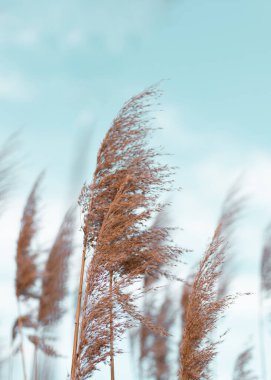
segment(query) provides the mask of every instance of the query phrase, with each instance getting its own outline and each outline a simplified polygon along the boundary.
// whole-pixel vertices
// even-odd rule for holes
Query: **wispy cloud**
[[[3,101],[27,102],[31,101],[35,95],[35,91],[33,85],[30,83],[19,74],[10,72],[6,73],[0,72],[0,100]]]
[[[113,2],[106,0],[101,0],[97,3],[90,2],[83,7],[76,5],[72,2],[68,1],[60,1],[57,3],[46,4],[46,6],[32,7],[28,14],[23,14],[21,7],[13,7],[0,14],[1,25],[0,36],[0,44],[8,45],[11,44],[23,47],[34,47],[38,44],[46,43],[53,40],[54,43],[65,48],[80,48],[91,45],[93,41],[97,41],[103,45],[110,53],[118,53],[124,49],[130,42],[132,38],[145,39],[152,30],[153,25],[157,23],[166,14],[163,10],[168,8],[163,0],[154,0],[131,2],[123,0],[117,0]]]
[[[38,26],[34,24],[25,18],[24,17],[20,17],[12,11],[0,12],[0,21],[1,25],[0,34],[0,44],[9,47],[13,46],[22,47],[36,47],[40,41],[41,37],[40,32]]]

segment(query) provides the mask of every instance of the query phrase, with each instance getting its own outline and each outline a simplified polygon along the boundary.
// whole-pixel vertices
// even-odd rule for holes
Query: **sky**
[[[271,155],[270,151],[271,51],[270,47],[271,27],[271,3],[267,0],[154,0],[45,1],[0,1],[0,144],[14,131],[19,131],[20,148],[18,152],[21,168],[16,176],[13,195],[0,222],[2,234],[0,245],[1,252],[0,289],[4,304],[0,317],[2,335],[6,336],[17,311],[13,292],[15,246],[23,205],[33,182],[42,169],[46,170],[43,188],[42,244],[50,242],[54,235],[66,208],[75,200],[83,182],[91,179],[98,147],[111,122],[124,102],[145,88],[162,80],[160,84],[163,94],[154,112],[159,129],[153,142],[172,154],[167,161],[177,166],[176,183],[183,191],[172,195],[172,216],[175,224],[183,230],[174,236],[181,245],[193,250],[187,262],[197,261],[211,236],[225,194],[238,177],[242,175],[242,192],[249,196],[249,202],[236,233],[235,249],[238,275],[233,276],[233,290],[238,291],[252,291],[250,298],[244,297],[230,310],[224,324],[231,329],[222,346],[218,361],[219,379],[230,380],[234,358],[250,338],[254,339],[257,351],[257,294],[259,261],[264,231],[271,218]],[[127,354],[119,359],[118,373],[124,373],[127,380],[133,379],[133,371]],[[61,364],[60,379],[69,371],[69,358]],[[67,320],[67,343],[72,323]],[[189,266],[184,264],[182,275],[186,274]],[[105,375],[102,371],[95,379],[100,380]],[[254,367],[258,368],[257,352]]]

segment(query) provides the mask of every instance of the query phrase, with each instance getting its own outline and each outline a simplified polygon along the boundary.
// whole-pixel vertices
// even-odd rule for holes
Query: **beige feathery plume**
[[[36,181],[28,198],[26,204],[21,222],[21,227],[17,244],[16,262],[17,266],[16,281],[16,294],[17,298],[22,297],[26,299],[34,297],[35,298],[39,298],[35,288],[35,287],[39,274],[36,261],[37,253],[33,251],[32,243],[38,229],[37,222],[37,207],[39,186],[43,175],[41,174]]]
[[[224,258],[225,244],[222,233],[222,227],[220,224],[216,230],[209,246],[201,262],[193,283],[186,312],[183,336],[180,348],[180,364],[179,379],[184,380],[192,380],[209,379],[209,367],[210,363],[216,354],[216,347],[218,342],[213,342],[208,339],[209,335],[215,328],[218,320],[227,306],[232,303],[235,297],[227,296],[221,299],[217,299],[216,288]]]
[[[114,357],[118,350],[116,343],[130,327],[137,323],[144,323],[150,328],[165,334],[164,330],[153,325],[150,319],[143,316],[135,306],[136,295],[131,292],[131,286],[143,278],[145,273],[154,272],[164,265],[171,263],[179,256],[181,250],[172,245],[167,228],[159,228],[154,231],[146,227],[155,213],[162,208],[157,204],[161,191],[168,189],[171,182],[171,168],[156,163],[157,152],[147,147],[146,137],[150,131],[148,110],[153,98],[158,93],[156,88],[151,88],[136,96],[126,103],[113,123],[102,144],[98,155],[97,164],[92,185],[84,187],[80,201],[84,215],[85,247],[94,251],[92,260],[87,272],[86,286],[81,324],[80,343],[77,352],[77,345],[74,346],[76,353],[73,358],[72,379],[88,379],[97,368],[97,365],[110,359],[111,367],[111,379],[114,380]],[[166,243],[156,248],[152,242],[159,238]]]
[[[155,300],[153,292],[150,290],[153,290],[163,275],[169,275],[163,266],[160,267],[156,267],[155,270],[151,270],[147,273],[144,274],[144,278],[143,289],[144,289],[143,312],[145,317],[150,318],[157,319],[157,311],[159,314],[159,310],[156,310],[155,305]],[[143,324],[140,327],[139,335],[138,333],[131,339],[139,338],[140,351],[139,358],[139,374],[140,378],[144,378],[144,367],[150,366],[149,367],[153,365],[152,357],[153,357],[152,343],[155,338],[155,334],[151,333],[153,332]],[[150,227],[150,230],[154,231],[159,231],[160,228],[168,228],[166,227],[169,223],[169,219],[168,214],[164,208],[155,217]],[[152,241],[153,247],[158,247],[163,245],[164,243],[163,239],[158,238]],[[149,368],[146,372],[150,372]],[[147,366],[145,364],[146,361]]]
[[[16,279],[15,283],[16,287],[16,293],[18,308],[18,328],[21,338],[21,349],[24,379],[26,380],[27,376],[25,364],[22,327],[24,327],[24,322],[30,323],[31,319],[22,315],[20,304],[22,299],[27,300],[31,298],[38,298],[36,284],[39,274],[38,266],[36,261],[37,257],[37,253],[33,251],[33,245],[32,247],[33,240],[37,233],[38,228],[37,223],[37,213],[38,193],[42,175],[40,175],[34,185],[27,200],[24,210],[21,222],[21,227],[17,243],[16,262]]]
[[[37,321],[36,324],[36,335],[29,336],[29,339],[35,346],[33,365],[34,371],[34,380],[37,379],[38,366],[37,359],[37,350],[39,349],[49,356],[59,356],[54,348],[47,341],[52,338],[47,336],[48,328],[52,327],[58,322],[64,314],[65,310],[63,306],[63,302],[68,291],[69,265],[69,260],[73,252],[74,222],[74,208],[71,208],[66,214],[60,227],[51,250],[50,250],[42,276],[42,284]]]
[[[67,285],[68,287],[69,269],[69,260],[73,252],[74,226],[74,209],[70,209],[66,214],[61,225],[53,245],[50,251],[42,277],[42,289],[39,306],[38,321],[39,325],[43,327],[51,326],[59,321],[66,311],[63,307],[63,301],[68,292]]]
[[[236,190],[230,192],[225,202],[219,222],[212,239],[201,261],[193,282],[186,306],[185,321],[182,340],[180,347],[180,362],[179,379],[186,380],[210,379],[209,366],[211,362],[216,355],[216,347],[219,342],[212,342],[209,334],[215,330],[217,322],[222,315],[226,307],[230,305],[236,297],[231,295],[227,296],[222,296],[223,292],[219,289],[219,285],[223,272],[223,268],[229,246],[228,242],[234,223],[240,212],[242,200],[236,196]]]
[[[30,314],[26,314],[19,317],[15,320],[12,331],[12,341],[16,341],[15,340],[19,332],[19,326],[21,323],[21,327],[26,328],[37,328],[37,324],[31,312]]]
[[[182,329],[184,330],[185,323],[187,310],[189,304],[189,300],[195,276],[195,271],[194,271],[190,273],[187,278],[183,285],[180,302],[181,312],[181,317]]]
[[[162,336],[158,334],[152,334],[152,337],[150,345],[147,366],[148,367],[147,372],[150,376],[156,380],[167,380],[171,378],[172,374],[172,366],[170,362],[170,346],[171,348],[170,336]],[[156,316],[155,320],[158,326],[162,326],[167,332],[171,329],[175,321],[176,317],[176,313],[174,309],[172,299],[169,295],[169,293],[167,293],[160,307]]]

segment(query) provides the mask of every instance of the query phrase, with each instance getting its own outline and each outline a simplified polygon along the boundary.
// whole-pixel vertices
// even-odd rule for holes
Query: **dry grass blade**
[[[162,190],[167,190],[170,183],[172,171],[166,166],[156,163],[157,152],[147,147],[146,137],[151,129],[148,125],[149,120],[147,111],[156,92],[156,88],[151,88],[138,95],[125,104],[106,136],[99,151],[97,165],[92,185],[84,188],[80,200],[85,218],[84,230],[87,247],[92,247],[94,251],[92,262],[88,270],[81,327],[80,343],[78,353],[76,378],[81,380],[89,378],[97,368],[98,363],[103,362],[110,358],[112,368],[114,355],[119,351],[114,346],[128,328],[139,322],[158,330],[151,322],[139,313],[134,304],[134,296],[131,292],[131,287],[147,273],[156,271],[163,265],[169,264],[179,256],[181,250],[171,244],[168,229],[159,227],[154,231],[146,227],[153,217],[161,208],[157,203]],[[164,240],[165,244],[156,248],[152,242],[158,239]],[[108,327],[108,320],[112,321]],[[111,379],[115,376],[111,373]]]
[[[236,183],[228,194],[224,202],[221,215],[216,229],[210,244],[207,249],[195,275],[191,290],[186,301],[186,312],[183,318],[185,321],[183,331],[183,336],[180,348],[180,365],[179,378],[183,380],[189,380],[210,379],[209,366],[216,353],[216,347],[219,341],[213,343],[210,339],[210,333],[215,330],[217,321],[223,314],[226,307],[234,301],[235,296],[225,296],[227,286],[223,280],[223,270],[225,270],[225,260],[227,263],[227,256],[229,248],[229,240],[233,231],[233,227],[235,222],[239,216],[242,209],[244,199],[237,195],[239,187]]]
[[[74,215],[74,209],[70,209],[66,214],[60,228],[54,243],[50,251],[42,278],[42,290],[40,300],[38,318],[38,324],[43,327],[50,326],[58,322],[63,315],[65,311],[63,308],[63,301],[67,293],[67,285],[69,273],[69,260],[73,252]]]
[[[252,360],[252,352],[253,348],[249,347],[241,353],[239,355],[236,360],[234,368],[233,379],[234,380],[256,380],[259,378],[253,374],[253,370],[249,368]]]

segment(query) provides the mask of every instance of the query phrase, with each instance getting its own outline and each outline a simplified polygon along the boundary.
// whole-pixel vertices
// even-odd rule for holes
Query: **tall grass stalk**
[[[17,301],[18,317],[18,326],[20,337],[20,349],[22,361],[22,365],[23,373],[24,380],[27,380],[26,361],[25,358],[24,339],[23,334],[22,328],[23,329],[21,309],[20,305],[20,301],[18,297]]]

